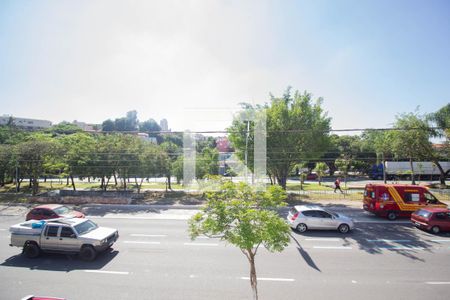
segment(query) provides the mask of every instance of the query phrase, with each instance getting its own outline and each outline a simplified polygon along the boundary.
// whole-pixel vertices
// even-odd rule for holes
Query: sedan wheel
[[[440,228],[437,226],[433,226],[431,229],[432,233],[437,234],[440,232]]]
[[[302,233],[306,231],[307,229],[307,228],[306,224],[302,223],[301,223],[299,224],[298,224],[296,228],[298,232],[301,232]]]
[[[345,224],[341,224],[340,226],[339,224],[338,231],[341,233],[347,233],[350,229],[349,225]]]

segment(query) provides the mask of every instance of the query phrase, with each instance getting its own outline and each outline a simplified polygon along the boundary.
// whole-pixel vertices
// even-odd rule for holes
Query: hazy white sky
[[[433,112],[450,102],[450,6],[448,1],[320,1],[94,1],[18,1],[0,1],[0,114],[49,120],[55,123],[65,120],[97,123],[125,116],[127,111],[137,110],[139,121],[167,118],[171,130],[222,130],[230,124],[232,114],[240,102],[261,103],[269,101],[269,92],[279,97],[288,86],[324,98],[323,107],[332,118],[332,127],[336,129],[349,128],[389,127],[398,113],[413,112],[419,105],[421,113]]]

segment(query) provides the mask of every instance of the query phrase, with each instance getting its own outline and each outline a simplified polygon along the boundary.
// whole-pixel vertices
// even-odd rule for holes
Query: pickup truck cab
[[[10,246],[22,247],[25,255],[30,258],[36,258],[41,252],[50,252],[79,254],[82,260],[93,261],[98,253],[105,250],[113,245],[113,243],[117,240],[119,235],[117,230],[112,228],[100,227],[92,221],[87,219],[73,218],[62,218],[58,219],[43,220],[39,221],[33,220],[10,226],[11,240]]]

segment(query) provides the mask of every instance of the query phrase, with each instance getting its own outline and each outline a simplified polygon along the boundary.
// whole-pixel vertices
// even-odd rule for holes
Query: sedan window
[[[54,210],[57,214],[61,215],[70,213],[70,209],[66,206],[61,206],[54,209]]]
[[[46,216],[51,216],[55,214],[50,210],[44,209],[43,211],[43,215]]]

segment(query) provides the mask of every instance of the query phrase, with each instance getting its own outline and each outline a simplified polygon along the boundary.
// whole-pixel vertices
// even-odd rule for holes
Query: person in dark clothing
[[[334,183],[335,185],[334,191],[336,194],[336,190],[339,190],[342,194],[343,192],[340,186],[340,178],[337,178]]]

